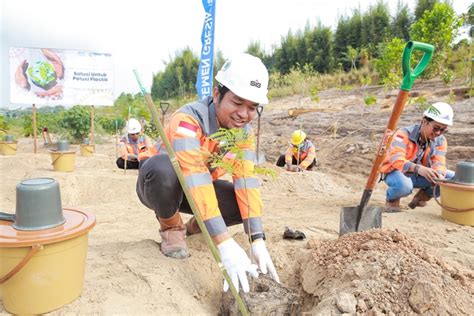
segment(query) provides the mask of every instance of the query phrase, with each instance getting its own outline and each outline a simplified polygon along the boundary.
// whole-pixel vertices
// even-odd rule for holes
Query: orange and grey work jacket
[[[149,157],[149,151],[152,146],[151,142],[148,136],[144,135],[145,134],[140,134],[137,140],[133,141],[129,135],[125,136],[121,138],[118,145],[119,147],[119,154],[121,158],[125,160],[129,160],[128,157],[129,154],[133,154],[137,156],[139,161],[144,157]],[[128,137],[128,139],[125,138]]]
[[[309,165],[313,162],[316,157],[316,153],[314,144],[308,140],[304,140],[303,146],[299,148],[299,160],[298,157],[298,148],[294,146],[290,146],[287,150],[285,154],[285,163],[291,165],[292,161],[293,156],[299,162],[299,166],[305,169],[307,169]]]
[[[397,130],[394,136],[390,147],[380,170],[382,173],[387,174],[394,170],[398,170],[404,173],[414,164],[419,164],[436,170],[439,174],[446,175],[446,161],[447,143],[446,139],[443,135],[437,136],[434,140],[427,142],[423,146],[420,141],[420,125],[418,124]]]
[[[185,105],[174,113],[165,129],[166,134],[175,153],[181,169],[194,199],[196,205],[211,236],[218,235],[228,230],[219,210],[217,197],[212,183],[227,172],[221,168],[212,168],[209,163],[210,153],[220,153],[219,143],[208,137],[218,131],[218,126],[216,112],[211,96],[205,99]],[[260,183],[254,172],[255,151],[254,136],[249,123],[244,128],[248,136],[246,140],[236,145],[243,151],[243,158],[235,159],[235,155],[229,152],[224,154],[224,161],[232,165],[232,177],[236,198],[246,233],[263,232],[261,219],[262,211],[262,204],[260,192]],[[165,146],[157,142],[157,151],[161,153],[166,152]]]

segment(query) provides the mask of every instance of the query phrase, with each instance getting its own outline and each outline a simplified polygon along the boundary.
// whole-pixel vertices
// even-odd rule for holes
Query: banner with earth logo
[[[114,103],[113,64],[112,55],[107,53],[43,48],[29,48],[11,47],[9,51],[10,71],[10,102],[15,104],[56,105],[70,106],[79,105],[110,106]]]

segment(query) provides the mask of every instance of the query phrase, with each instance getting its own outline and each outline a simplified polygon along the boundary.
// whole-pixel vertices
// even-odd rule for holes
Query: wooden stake
[[[119,156],[118,147],[119,142],[118,133],[118,121],[116,118],[115,123],[115,144],[116,154],[116,158],[120,157]]]
[[[36,113],[36,108],[34,103],[32,106],[32,124],[33,134],[34,150],[34,154],[38,153],[37,152],[37,130]]]
[[[91,106],[90,121],[90,145],[95,145],[95,140],[94,136],[95,132],[94,130],[95,125],[94,124],[95,110],[94,105]]]
[[[128,109],[128,116],[127,121],[125,127],[126,130],[125,131],[126,136],[125,137],[125,149],[126,153],[124,161],[124,175],[126,174],[128,158],[128,129],[130,118],[131,110],[131,106],[129,106]]]

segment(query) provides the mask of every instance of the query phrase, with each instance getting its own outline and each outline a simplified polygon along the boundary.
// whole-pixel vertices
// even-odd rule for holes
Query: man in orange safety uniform
[[[453,125],[453,111],[449,103],[437,102],[424,111],[421,123],[397,130],[393,138],[387,155],[381,167],[382,177],[388,186],[386,193],[386,212],[400,212],[400,198],[410,195],[414,187],[419,189],[408,206],[412,209],[425,206],[434,194],[439,195],[439,188],[434,192],[434,184],[437,179],[451,179],[455,176],[454,172],[446,168],[447,141],[443,134],[447,131],[447,127]]]
[[[246,54],[239,54],[225,63],[215,78],[218,83],[210,97],[185,105],[172,114],[169,123],[164,129],[174,151],[195,203],[207,229],[220,253],[223,263],[237,290],[240,283],[244,292],[249,292],[249,287],[246,272],[258,277],[257,268],[242,248],[229,234],[227,226],[243,223],[245,233],[249,235],[253,259],[263,273],[269,271],[274,280],[280,281],[265,243],[265,236],[262,223],[262,202],[260,194],[260,183],[254,172],[255,151],[254,138],[250,123],[256,117],[258,104],[267,104],[268,71],[259,58]],[[161,250],[164,255],[182,260],[190,255],[184,237],[201,232],[194,217],[184,225],[180,213],[193,214],[164,147],[158,145],[158,152],[149,158],[140,161],[140,169],[137,184],[137,193],[142,203],[154,211],[160,225]],[[237,159],[230,153],[223,153],[228,161],[233,163],[232,182],[217,179],[226,172],[221,168],[212,168],[209,163],[210,154],[222,152],[218,142],[210,138],[219,128],[230,129],[244,129],[248,138],[237,146],[243,151],[243,159]],[[228,289],[228,283],[224,282],[224,291]]]
[[[130,118],[126,125],[127,135],[121,138],[118,144],[118,148],[119,156],[116,161],[117,167],[124,170],[125,164],[125,160],[127,164],[126,169],[139,169],[139,160],[140,156],[144,156],[148,155],[148,151],[152,149],[152,144],[148,136],[142,133],[142,127],[140,123],[134,118]]]
[[[276,164],[278,166],[282,167],[286,166],[287,171],[295,171],[300,172],[306,170],[311,170],[316,164],[316,150],[314,144],[306,138],[306,133],[301,130],[296,130],[292,133],[291,142],[291,146],[287,150],[285,154],[280,156]]]

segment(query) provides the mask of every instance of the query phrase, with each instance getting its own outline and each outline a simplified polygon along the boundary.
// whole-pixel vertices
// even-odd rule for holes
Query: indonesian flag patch
[[[196,137],[196,132],[198,129],[198,127],[190,123],[184,121],[180,121],[177,129],[177,133],[183,136],[192,137]]]
[[[396,141],[403,142],[404,140],[404,138],[400,135],[396,135],[395,140]]]

